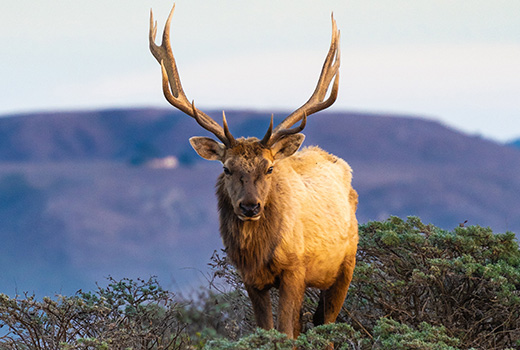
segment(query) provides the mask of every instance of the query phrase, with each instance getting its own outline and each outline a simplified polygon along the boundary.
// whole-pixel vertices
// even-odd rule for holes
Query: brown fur
[[[252,303],[258,326],[268,329],[274,327],[268,290],[274,286],[280,289],[277,328],[295,338],[301,330],[299,316],[305,288],[310,286],[322,289],[322,295],[315,318],[315,323],[326,323],[335,321],[347,292],[353,272],[358,241],[356,220],[357,194],[351,187],[351,169],[346,162],[315,147],[296,152],[305,138],[301,133],[309,116],[332,105],[338,96],[340,55],[339,46],[339,33],[333,16],[331,43],[315,90],[307,102],[284,119],[277,127],[273,129],[273,117],[267,133],[261,141],[255,138],[235,140],[229,131],[224,114],[222,127],[188,100],[181,85],[169,38],[170,25],[173,13],[173,8],[165,25],[162,44],[155,45],[157,26],[150,11],[149,45],[153,55],[161,65],[163,93],[170,104],[194,118],[202,127],[215,135],[222,143],[206,137],[194,137],[189,140],[197,153],[207,160],[220,160],[224,166],[224,174],[219,177],[217,188],[220,216],[220,232],[229,256],[241,274]],[[300,121],[300,126],[289,129]]]
[[[295,153],[304,138],[299,134],[284,138],[270,148],[263,147],[255,138],[237,140],[237,145],[229,149],[206,138],[195,138],[191,140],[198,153],[207,159],[220,160],[230,173],[219,175],[216,188],[220,217],[220,232],[229,257],[240,273],[253,305],[256,321],[259,326],[268,329],[274,327],[268,290],[273,287],[280,288],[280,293],[277,328],[295,338],[301,330],[299,318],[305,287],[314,287],[322,289],[322,296],[314,318],[315,324],[334,322],[344,301],[353,273],[358,240],[356,219],[357,193],[351,186],[351,169],[346,162],[316,147],[307,148]],[[239,216],[240,209],[236,204],[241,201],[246,202],[257,201],[262,204],[260,217],[255,221]],[[271,165],[273,169],[271,174],[265,173]],[[196,144],[202,142],[203,146]]]

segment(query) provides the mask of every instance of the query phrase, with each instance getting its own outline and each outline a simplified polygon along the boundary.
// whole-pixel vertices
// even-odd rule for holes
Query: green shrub
[[[344,310],[340,317],[340,321],[346,321],[359,329],[373,330],[381,317],[385,316],[419,329],[424,322],[436,326],[443,326],[448,336],[461,339],[461,348],[501,349],[520,346],[520,250],[513,233],[493,234],[490,229],[477,226],[459,227],[452,231],[446,231],[430,225],[425,225],[417,218],[411,217],[406,221],[393,217],[384,222],[371,222],[361,226],[358,259],[353,281]]]
[[[361,349],[363,345],[366,345],[370,343],[367,339],[362,337],[360,333],[355,331],[351,326],[345,323],[337,323],[333,324],[321,325],[311,329],[299,336],[295,343],[298,350],[307,350],[328,349],[331,342],[335,345],[334,349]]]
[[[213,350],[266,349],[287,349],[314,350],[327,349],[332,342],[335,349],[369,350],[384,349],[450,350],[461,349],[520,349],[520,250],[513,233],[493,234],[491,230],[477,226],[461,227],[449,232],[424,223],[413,217],[403,220],[393,217],[383,222],[371,222],[360,226],[360,240],[355,273],[346,301],[336,324],[312,327],[312,313],[317,306],[318,291],[310,289],[306,292],[302,313],[304,331],[297,340],[291,340],[274,330],[266,331],[255,328],[250,303],[239,276],[224,254],[214,254],[209,265],[213,271],[210,286],[189,300],[183,300],[162,289],[155,279],[133,281],[128,279],[117,281],[110,279],[107,287],[88,293],[79,292],[73,296],[59,296],[39,301],[33,296],[11,298],[0,293],[0,349],[93,349],[209,349]],[[277,292],[272,290],[273,312],[277,309]]]
[[[45,298],[41,301],[36,300],[34,296],[30,296],[10,298],[0,293],[0,325],[7,333],[0,337],[0,349],[65,349],[89,349],[93,350],[114,349],[182,349],[186,340],[182,331],[184,326],[178,322],[177,304],[173,300],[173,294],[162,289],[153,277],[147,281],[124,279],[120,281],[109,279],[109,285],[105,288],[98,287],[97,291],[93,293],[78,292],[74,297],[57,296],[56,300]]]
[[[493,234],[490,229],[477,226],[459,227],[450,232],[431,225],[425,225],[418,218],[410,217],[406,221],[392,216],[388,221],[372,222],[360,226],[360,239],[355,274],[346,301],[337,321],[349,324],[374,346],[381,343],[384,320],[389,319],[401,324],[402,337],[397,335],[386,341],[400,342],[412,348],[429,349],[427,345],[416,347],[407,343],[405,334],[414,335],[441,334],[452,340],[432,346],[446,349],[453,347],[483,349],[500,349],[520,347],[520,249],[513,233]],[[215,274],[232,287],[233,294],[221,293],[221,299],[229,297],[228,304],[250,310],[239,276],[228,263],[225,256],[214,255],[211,265]],[[303,308],[304,327],[308,329],[305,318],[316,309],[318,292],[311,289],[306,292]],[[233,320],[245,330],[255,327],[251,317],[241,317]],[[277,292],[273,291],[273,310],[277,309]],[[426,325],[433,328],[428,331]]]
[[[286,335],[273,330],[266,331],[258,328],[254,333],[235,341],[222,338],[208,342],[204,350],[244,350],[248,349],[283,350],[328,350],[333,343],[335,350],[371,350],[382,349],[405,350],[458,350],[459,339],[447,336],[443,327],[434,327],[425,323],[421,324],[418,329],[405,325],[391,319],[383,318],[376,323],[372,337],[357,332],[349,325],[342,323],[323,325],[314,328],[303,334],[297,340],[289,340]]]
[[[424,322],[420,324],[417,329],[387,318],[381,318],[373,330],[376,341],[372,348],[400,350],[420,349],[423,350],[457,350],[461,340],[448,336],[444,327],[434,327]]]
[[[204,348],[206,350],[247,350],[251,349],[268,350],[272,349],[281,350],[287,349],[288,350],[292,350],[294,342],[288,339],[286,335],[274,330],[265,330],[258,328],[253,333],[238,340],[232,341],[222,338],[209,341]]]

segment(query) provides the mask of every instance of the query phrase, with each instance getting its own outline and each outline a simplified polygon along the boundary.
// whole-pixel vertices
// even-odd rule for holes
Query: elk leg
[[[246,286],[247,291],[250,299],[252,303],[255,320],[258,327],[268,330],[274,327],[272,311],[271,301],[268,288],[260,290],[252,286]]]
[[[304,274],[291,271],[285,271],[282,276],[280,284],[279,295],[279,306],[277,324],[277,328],[279,331],[287,334],[289,338],[297,338],[301,331],[300,314],[305,289]]]
[[[351,256],[347,256],[341,267],[336,280],[333,285],[326,290],[321,291],[319,303],[313,318],[313,322],[315,326],[323,324],[326,324],[335,322],[338,315],[345,300],[350,283],[351,282],[356,260],[355,255]]]

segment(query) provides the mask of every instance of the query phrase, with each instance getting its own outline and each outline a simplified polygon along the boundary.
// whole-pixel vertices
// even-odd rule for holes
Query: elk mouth
[[[245,221],[255,221],[259,220],[262,214],[263,210],[262,206],[259,202],[254,202],[250,203],[244,202],[240,202],[238,206],[235,209],[235,213],[240,220]]]
[[[245,222],[250,221],[258,221],[261,217],[261,213],[258,214],[254,216],[248,216],[241,214],[237,215],[237,216],[240,220]]]

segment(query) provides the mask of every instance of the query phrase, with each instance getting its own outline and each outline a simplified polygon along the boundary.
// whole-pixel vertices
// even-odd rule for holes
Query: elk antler
[[[192,117],[204,128],[212,133],[228,147],[232,147],[235,143],[235,140],[229,131],[225,117],[223,115],[223,128],[209,116],[196,108],[193,101],[190,103],[183,90],[170,43],[170,24],[175,8],[174,4],[166,22],[163,32],[162,42],[160,46],[155,44],[155,39],[157,32],[157,23],[153,18],[152,9],[150,13],[149,46],[152,54],[161,65],[162,71],[162,83],[164,96],[170,104]]]
[[[289,129],[282,129],[277,132],[273,135],[272,133],[273,129],[273,114],[271,117],[271,121],[268,130],[263,138],[260,142],[263,146],[270,147],[273,145],[279,140],[284,137],[288,135],[295,134],[301,132],[305,127],[307,119],[307,115],[305,112],[301,124],[297,127]]]
[[[332,24],[332,35],[330,47],[327,55],[315,90],[307,102],[284,119],[273,131],[272,128],[272,121],[268,131],[260,143],[266,146],[270,146],[283,137],[289,134],[293,134],[302,131],[305,126],[307,117],[312,114],[327,108],[331,106],[335,101],[338,93],[339,79],[340,53],[339,44],[340,34],[333,16],[331,16]],[[331,84],[333,77],[334,79],[329,97],[325,99],[328,90]],[[289,128],[302,119],[300,126],[289,130]]]

